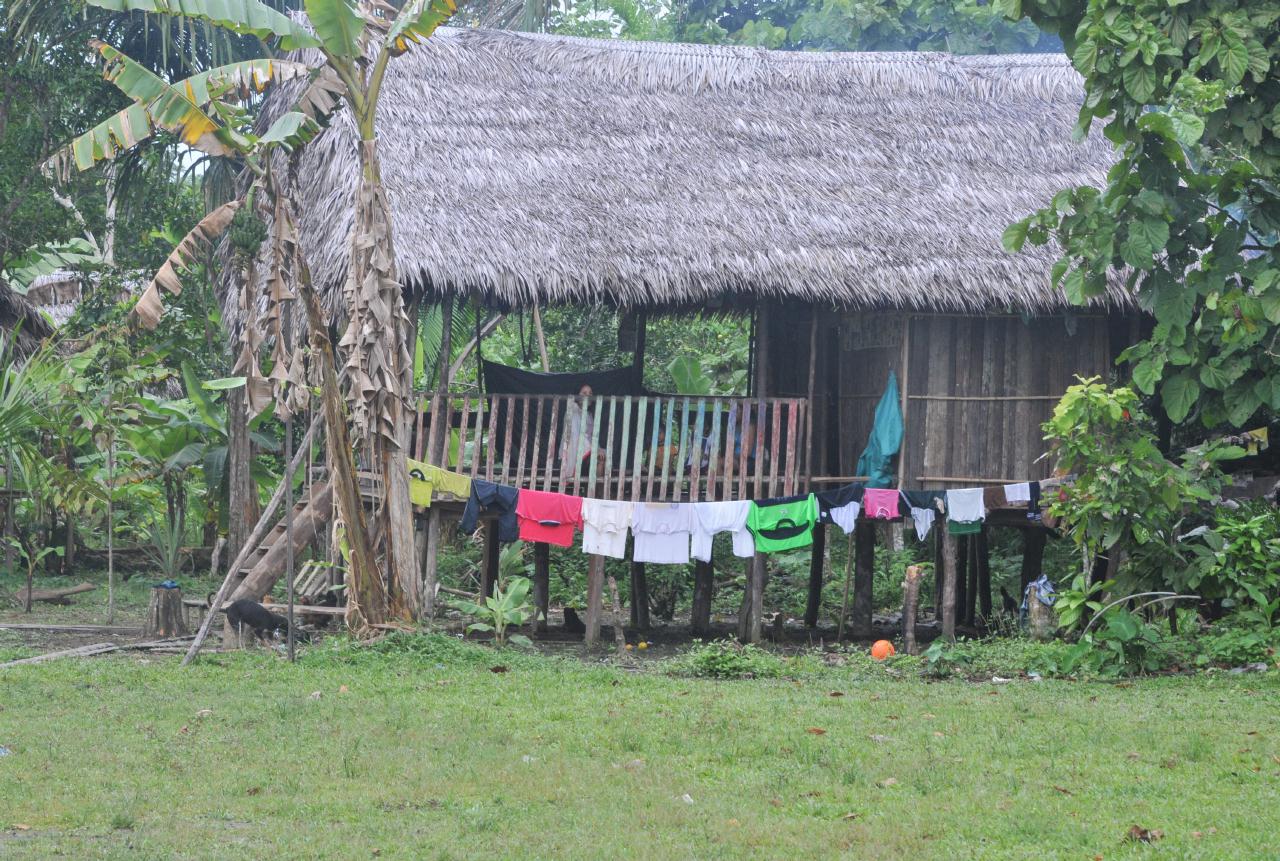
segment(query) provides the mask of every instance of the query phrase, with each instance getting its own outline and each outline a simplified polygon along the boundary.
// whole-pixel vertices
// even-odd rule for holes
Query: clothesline
[[[729,532],[735,556],[744,557],[811,546],[815,526],[830,523],[851,534],[858,520],[897,520],[909,517],[920,540],[927,537],[939,515],[946,519],[949,534],[964,535],[979,532],[991,507],[1024,506],[1028,521],[1040,521],[1042,492],[1072,481],[1074,476],[993,486],[940,490],[905,490],[867,487],[855,482],[830,490],[770,499],[704,502],[638,502],[598,499],[562,493],[518,488],[478,479],[410,460],[411,496],[416,505],[430,505],[436,488],[467,501],[459,528],[468,535],[476,530],[482,512],[496,516],[499,542],[519,540],[571,547],[579,531],[583,553],[625,559],[628,532],[633,538],[632,561],[684,565],[692,559],[710,562],[713,536]]]

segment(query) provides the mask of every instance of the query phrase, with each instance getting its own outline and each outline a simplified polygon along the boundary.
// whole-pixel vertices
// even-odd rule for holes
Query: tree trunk
[[[326,435],[327,458],[332,470],[330,482],[337,501],[337,511],[348,549],[347,575],[347,626],[362,634],[373,625],[387,622],[389,609],[385,585],[369,542],[369,534],[354,461],[354,450],[347,427],[345,407],[338,382],[334,355],[321,308],[306,266],[300,267],[299,290],[307,315],[314,358],[319,366],[321,381],[321,397]]]
[[[1041,576],[1043,569],[1043,559],[1047,541],[1047,532],[1042,528],[1037,526],[1023,530],[1023,554],[1021,563],[1019,601],[1025,593],[1026,587]]]
[[[989,624],[992,617],[993,607],[993,598],[991,588],[990,565],[990,557],[987,528],[984,526],[981,532],[976,536],[976,549],[975,554],[977,591],[980,604],[979,608],[984,625]]]
[[[184,637],[189,633],[185,621],[181,589],[153,588],[143,630],[143,637],[149,639]]]
[[[484,599],[495,594],[499,579],[500,553],[500,545],[498,537],[499,524],[496,518],[487,521],[484,526],[484,555],[482,560],[479,602],[483,604]]]
[[[227,480],[229,490],[227,546],[226,556],[233,559],[238,555],[260,516],[257,494],[250,472],[252,457],[252,446],[249,436],[247,407],[244,388],[235,388],[228,391],[227,408],[228,436]]]

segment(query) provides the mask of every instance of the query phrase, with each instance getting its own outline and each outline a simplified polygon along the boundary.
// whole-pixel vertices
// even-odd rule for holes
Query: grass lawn
[[[212,656],[184,671],[173,658],[103,658],[8,669],[0,679],[0,798],[0,857],[9,858],[603,858],[1249,858],[1275,857],[1280,788],[1280,674],[1151,679],[1123,685],[1044,681],[1002,685],[901,680],[853,666],[804,670],[795,679],[722,682],[637,673],[564,659],[501,653],[440,638],[417,638],[414,652],[381,653],[336,645],[319,646],[294,667],[267,653]],[[1123,840],[1133,824],[1165,832],[1152,846]]]

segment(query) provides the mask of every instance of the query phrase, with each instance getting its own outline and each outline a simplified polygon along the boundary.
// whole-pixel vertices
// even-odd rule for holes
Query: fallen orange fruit
[[[893,644],[886,640],[879,640],[874,643],[871,648],[871,656],[877,660],[883,660],[896,654]]]

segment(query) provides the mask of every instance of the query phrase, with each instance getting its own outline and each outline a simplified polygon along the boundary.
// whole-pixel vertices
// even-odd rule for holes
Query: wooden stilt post
[[[484,544],[484,557],[481,572],[481,581],[479,594],[481,603],[485,597],[495,594],[499,576],[500,552],[500,546],[498,538],[499,528],[497,519],[490,519],[485,523]]]
[[[978,591],[978,534],[967,537],[968,555],[967,583],[964,608],[964,623],[971,627],[976,626],[977,616],[976,612]]]
[[[814,528],[807,601],[804,620],[806,627],[813,629],[817,626],[820,611],[824,574],[824,569],[826,550],[826,525],[818,524]]]
[[[989,546],[987,528],[984,524],[981,532],[976,536],[975,547],[977,578],[977,588],[981,618],[984,624],[988,624],[992,618],[993,602],[991,587]]]
[[[1020,575],[1020,590],[1017,597],[1020,602],[1027,586],[1032,582],[1040,577],[1043,572],[1043,560],[1047,539],[1046,530],[1039,526],[1032,526],[1023,530],[1023,552]]]
[[[422,577],[422,619],[429,621],[434,617],[436,606],[436,598],[439,590],[438,573],[438,564],[442,532],[441,514],[437,507],[433,506],[425,529]]]
[[[968,585],[969,536],[956,536],[956,594],[957,612],[956,619],[957,623],[963,625],[968,624],[966,616]]]
[[[955,638],[957,597],[956,592],[958,578],[957,565],[957,537],[950,534],[944,522],[942,529],[941,539],[943,563],[943,584],[940,604],[941,608],[940,615],[942,637],[949,642],[954,642]]]
[[[843,595],[837,633],[837,643],[843,639],[846,619],[849,611],[853,567],[855,552],[854,533],[849,533],[847,540]]]
[[[915,631],[919,598],[919,592],[923,573],[920,567],[915,565],[907,567],[903,584],[904,595],[902,621],[904,646],[907,654],[912,655],[918,654],[918,650]]]
[[[601,619],[603,606],[604,560],[603,556],[593,554],[589,556],[588,563],[587,603],[585,624],[586,628],[584,642],[586,647],[590,649],[598,643],[601,627]]]
[[[613,620],[614,636],[619,659],[626,659],[628,655],[626,649],[626,639],[618,587],[615,578],[611,575],[607,578],[611,600],[611,607]]]
[[[632,602],[631,612],[632,626],[638,630],[647,631],[650,627],[650,614],[645,563],[632,561],[630,571]]]
[[[711,607],[713,599],[714,581],[714,567],[712,562],[700,562],[695,563],[691,621],[692,633],[696,636],[703,636],[709,633],[710,629]]]
[[[744,570],[744,589],[738,615],[738,629],[737,636],[740,642],[747,642],[749,637],[752,600],[752,585],[754,561],[754,557],[746,560]]]
[[[550,554],[549,545],[544,542],[536,542],[534,546],[534,562],[533,595],[536,618],[535,629],[536,633],[546,633],[548,629],[547,617],[549,610],[549,580]]]
[[[934,580],[934,612],[935,620],[940,624],[942,617],[942,607],[944,576],[944,561],[943,546],[945,539],[946,521],[939,517],[932,530],[933,540]]]
[[[767,558],[765,554],[757,553],[752,558],[750,622],[748,632],[748,640],[752,643],[760,643],[763,638],[763,599],[768,577]]]
[[[855,524],[855,556],[851,632],[854,637],[865,638],[872,635],[874,560],[876,532],[874,523],[861,517]]]

